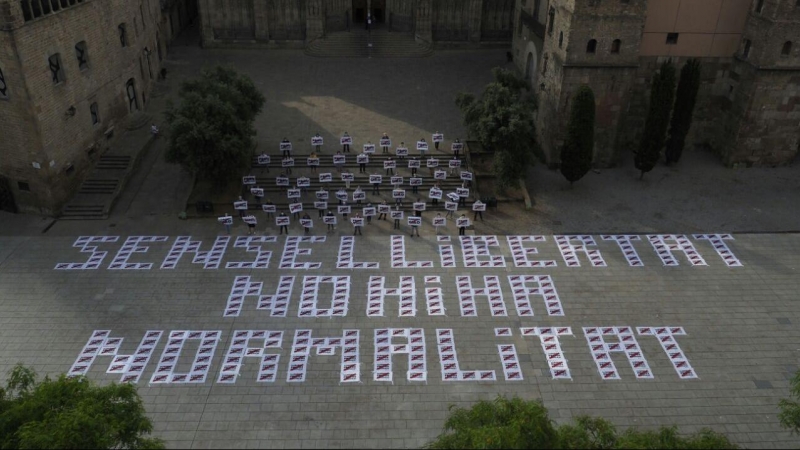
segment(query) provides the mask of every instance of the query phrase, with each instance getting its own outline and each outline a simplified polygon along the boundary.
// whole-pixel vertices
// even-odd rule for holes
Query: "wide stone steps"
[[[65,220],[92,220],[103,219],[105,218],[104,207],[102,204],[96,205],[76,205],[70,204],[64,208],[60,217],[58,218]]]
[[[131,157],[126,155],[119,156],[104,155],[100,159],[95,167],[96,169],[105,170],[126,170],[130,164],[131,160]]]
[[[313,41],[305,47],[305,52],[308,56],[319,57],[362,57],[385,58],[411,58],[426,57],[434,54],[431,45],[417,43],[412,35],[404,33],[381,30],[374,31],[370,34],[363,30],[331,33],[324,37]]]
[[[87,179],[81,186],[78,193],[83,194],[113,194],[119,185],[119,179]]]

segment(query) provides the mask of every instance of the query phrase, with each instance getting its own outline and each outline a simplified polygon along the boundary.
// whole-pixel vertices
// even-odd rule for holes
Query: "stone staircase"
[[[306,46],[305,51],[306,55],[317,57],[355,57],[378,58],[409,58],[426,57],[434,54],[431,45],[418,43],[411,34],[384,30],[373,30],[370,34],[361,28],[351,31],[330,33],[324,37],[313,41]]]

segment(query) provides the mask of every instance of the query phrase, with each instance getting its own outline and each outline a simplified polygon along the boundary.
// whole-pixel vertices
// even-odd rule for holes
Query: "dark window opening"
[[[129,111],[131,112],[138,111],[139,109],[135,86],[135,80],[132,78],[127,81],[126,86],[126,92],[129,103]]]
[[[679,33],[668,33],[666,39],[666,44],[673,45],[677,44],[678,43]]]
[[[788,41],[783,44],[781,52],[782,57],[783,56],[788,56],[791,54],[792,46],[792,41]]]
[[[126,25],[127,24],[123,23],[118,26],[119,37],[120,41],[122,47],[127,47],[128,44],[126,28]]]
[[[749,39],[745,39],[743,45],[742,55],[746,60],[749,56],[749,55],[751,48],[752,43]]]
[[[562,48],[563,42],[563,32],[560,32],[559,37],[559,42],[558,44],[559,48]]]
[[[88,63],[88,51],[87,46],[85,41],[81,41],[75,45],[76,56],[80,70],[85,70],[89,68]]]
[[[69,175],[73,174],[75,171],[75,169],[73,164],[70,164],[66,167],[65,172],[68,176]]]
[[[621,40],[617,39],[612,42],[611,53],[614,54],[618,54],[620,53],[621,45]]]
[[[593,39],[591,39],[587,44],[586,52],[592,54],[596,54],[597,40]]]
[[[549,13],[548,16],[548,35],[552,36],[553,34],[555,11],[554,7],[550,7]]]
[[[60,58],[60,54],[56,54],[52,55],[48,58],[49,67],[52,76],[52,80],[54,84],[58,84],[65,81],[64,71],[62,65]]]
[[[99,123],[100,122],[99,115],[99,111],[98,104],[95,102],[90,105],[90,113],[93,126],[94,125]]]
[[[20,181],[19,183],[18,181],[18,189],[21,191],[30,192],[30,187],[29,183]]]
[[[756,7],[756,13],[762,13],[764,6],[764,0],[758,0]]]
[[[0,98],[8,98],[8,89],[7,84],[4,78],[4,75],[1,68],[0,71]]]

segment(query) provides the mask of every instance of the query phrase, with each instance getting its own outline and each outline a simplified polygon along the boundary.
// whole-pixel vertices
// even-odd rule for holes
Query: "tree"
[[[591,168],[594,144],[595,101],[593,92],[589,86],[584,85],[579,88],[576,94],[571,108],[566,140],[561,152],[561,172],[570,183],[570,185],[582,178]]]
[[[474,95],[462,93],[457,96],[456,103],[461,110],[470,136],[479,141],[484,148],[495,152],[493,168],[500,189],[506,188],[524,177],[538,147],[536,140],[533,116],[536,109],[536,99],[529,91],[529,84],[509,71],[500,68],[496,68],[492,71],[495,81],[487,85],[480,97],[476,99]]]
[[[54,381],[47,377],[37,382],[35,371],[19,365],[12,369],[5,389],[0,388],[0,447],[8,449],[27,448],[107,448],[154,449],[165,448],[160,439],[144,437],[152,432],[152,422],[146,417],[143,404],[133,384],[113,384],[99,388],[84,377],[67,378],[64,374]]]
[[[250,79],[231,68],[218,66],[202,71],[199,78],[183,82],[178,94],[181,100],[180,107],[168,104],[166,116],[169,127],[169,147],[166,153],[166,161],[181,164],[195,176],[208,180],[218,186],[223,186],[240,175],[250,164],[251,153],[254,146],[253,137],[256,133],[253,124],[265,101],[263,96]]]
[[[668,61],[662,64],[660,70],[653,78],[649,110],[642,138],[638,149],[635,153],[635,166],[640,172],[640,180],[647,171],[648,172],[654,168],[660,156],[661,149],[664,145],[665,137],[673,104],[675,85],[675,67]]]
[[[665,155],[667,164],[677,163],[681,157],[687,135],[691,127],[693,114],[700,85],[701,65],[699,60],[693,58],[688,60],[682,69],[677,89],[674,108],[672,115],[669,137],[666,143]]]
[[[692,449],[719,449],[738,448],[724,436],[706,428],[689,436],[681,436],[676,427],[663,427],[655,431],[642,431],[630,429],[620,433],[612,423],[604,419],[585,416],[575,417],[574,422],[556,427],[549,418],[547,410],[540,401],[525,401],[515,397],[510,400],[504,397],[499,397],[493,401],[481,401],[468,409],[451,407],[451,413],[445,424],[443,433],[426,447],[433,449],[463,449],[474,448],[493,449],[497,448],[528,449],[558,448],[563,449],[623,449],[627,448]]]
[[[779,403],[780,412],[779,417],[781,425],[795,433],[800,433],[800,370],[794,376],[790,383],[790,399],[782,399]]]

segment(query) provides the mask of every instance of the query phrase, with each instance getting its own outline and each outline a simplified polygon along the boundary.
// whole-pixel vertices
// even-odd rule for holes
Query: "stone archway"
[[[525,79],[529,81],[532,86],[536,86],[538,78],[538,65],[539,59],[538,55],[539,53],[534,42],[529,42],[525,49],[527,56],[526,63],[524,70],[525,75]]]

